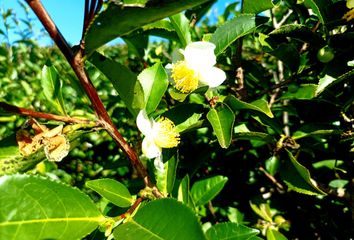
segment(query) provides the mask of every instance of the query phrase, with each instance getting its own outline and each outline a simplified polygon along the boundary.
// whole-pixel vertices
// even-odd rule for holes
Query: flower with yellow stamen
[[[184,56],[184,60],[175,63],[166,67],[171,69],[171,77],[175,88],[183,93],[189,93],[195,90],[200,86],[208,86],[212,88],[216,87],[222,84],[225,79],[226,79],[226,75],[224,71],[214,66],[216,63],[216,57],[214,53],[215,45],[209,42],[193,42],[186,46],[185,50],[181,50],[181,52]]]
[[[160,118],[158,121],[148,118],[147,114],[145,110],[141,110],[137,117],[137,124],[138,128],[145,137],[142,143],[142,151],[144,155],[148,158],[157,158],[161,159],[162,155],[162,148],[172,148],[178,146],[180,141],[180,137],[178,131],[177,131],[173,122],[167,118]]]
[[[344,19],[348,22],[352,20],[353,18],[354,20],[354,0],[347,0],[346,6],[350,9],[343,17],[343,19]]]

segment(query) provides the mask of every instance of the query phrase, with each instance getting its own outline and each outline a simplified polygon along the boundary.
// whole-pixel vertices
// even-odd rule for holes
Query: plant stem
[[[81,40],[80,48],[77,52],[73,52],[69,45],[58,29],[53,21],[48,14],[39,0],[25,0],[40,20],[44,27],[61,51],[73,69],[90,100],[96,114],[99,119],[99,123],[110,135],[127,156],[140,177],[144,178],[145,185],[150,187],[156,190],[156,186],[151,182],[146,170],[135,151],[125,140],[114,125],[103,104],[84,67],[84,42]],[[162,196],[157,193],[158,197]]]
[[[2,109],[7,112],[9,112],[20,115],[27,116],[35,118],[40,118],[49,120],[53,120],[67,123],[84,124],[91,124],[95,122],[88,119],[71,118],[73,117],[62,116],[48,113],[39,112],[24,108],[23,108],[8,104],[4,102],[0,102],[0,109]]]

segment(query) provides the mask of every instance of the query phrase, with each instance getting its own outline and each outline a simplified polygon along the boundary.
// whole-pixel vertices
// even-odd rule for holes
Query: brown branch
[[[35,118],[40,118],[50,120],[58,121],[67,123],[84,124],[90,124],[95,122],[87,119],[72,118],[72,117],[63,116],[35,111],[28,109],[15,106],[8,104],[4,102],[0,102],[0,109],[3,109],[4,111],[16,114],[30,117]]]
[[[48,14],[39,0],[26,0],[29,5],[42,23],[44,27],[55,42],[73,69],[90,100],[93,106],[95,112],[99,119],[99,123],[111,136],[126,155],[135,169],[136,169],[139,176],[143,178],[146,186],[156,189],[156,187],[150,180],[146,170],[133,148],[127,143],[114,125],[103,104],[95,88],[89,78],[84,66],[84,44],[82,41],[79,49],[75,54],[72,50]]]
[[[142,202],[143,198],[137,198],[133,205],[127,210],[128,211],[124,213],[119,216],[119,219],[122,219],[127,217],[132,214],[135,210],[140,204]]]

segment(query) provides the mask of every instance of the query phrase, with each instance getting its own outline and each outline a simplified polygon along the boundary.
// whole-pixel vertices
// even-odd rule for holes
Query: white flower
[[[142,151],[144,155],[148,158],[157,158],[161,159],[162,155],[162,148],[172,148],[178,145],[180,140],[178,131],[177,131],[173,122],[167,118],[161,118],[157,121],[148,118],[147,114],[145,110],[141,110],[138,115],[136,120],[138,128],[145,137],[142,143]]]
[[[214,53],[215,45],[209,42],[193,42],[186,46],[185,50],[181,50],[181,52],[184,56],[184,60],[172,64],[171,69],[171,77],[175,86],[175,88],[184,93],[189,93],[193,91],[199,87],[197,86],[204,86],[206,85],[212,88],[216,87],[222,84],[225,79],[226,79],[226,75],[224,71],[214,66],[216,63],[216,57]]]

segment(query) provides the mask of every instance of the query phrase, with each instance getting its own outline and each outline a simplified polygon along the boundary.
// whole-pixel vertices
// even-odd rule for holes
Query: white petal
[[[157,170],[161,173],[164,173],[165,169],[164,170],[164,165],[162,155],[154,159],[154,165]]]
[[[152,120],[149,119],[145,110],[141,110],[138,114],[136,121],[138,129],[142,133],[146,136],[150,135],[152,130]]]
[[[183,54],[184,54],[185,60],[189,66],[193,69],[201,69],[214,66],[216,63],[216,57],[214,53],[215,46],[213,43],[205,42],[194,42],[189,44],[188,44]]]
[[[145,156],[150,159],[160,157],[162,153],[162,149],[156,145],[153,139],[154,138],[149,137],[145,137],[142,143],[142,151]]]
[[[211,89],[220,85],[225,81],[226,77],[226,75],[224,71],[216,67],[210,67],[212,68],[208,68],[200,72],[200,79],[199,81],[201,85],[208,85]]]
[[[346,8],[352,9],[350,8],[354,8],[354,0],[347,0],[346,6],[348,7]]]

